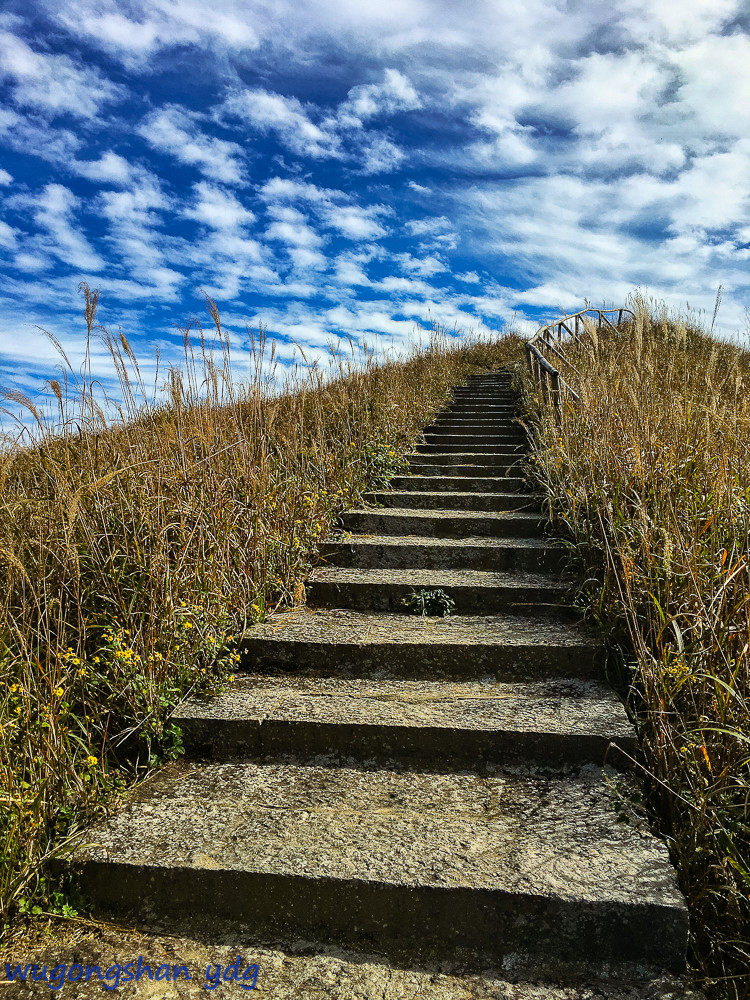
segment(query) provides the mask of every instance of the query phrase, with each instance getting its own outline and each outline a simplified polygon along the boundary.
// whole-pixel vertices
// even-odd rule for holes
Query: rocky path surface
[[[424,434],[405,474],[371,497],[371,506],[345,514],[342,535],[325,545],[325,563],[312,575],[305,608],[274,616],[251,631],[243,645],[243,677],[224,695],[187,702],[176,719],[183,730],[188,756],[142,785],[110,823],[92,832],[79,864],[84,892],[102,912],[159,920],[160,925],[264,942],[301,942],[312,966],[335,948],[370,958],[351,959],[351,981],[339,974],[335,997],[417,996],[404,984],[419,980],[419,997],[665,997],[692,996],[682,980],[689,922],[664,845],[637,814],[623,816],[634,778],[626,771],[635,736],[621,704],[602,677],[602,651],[565,606],[558,548],[544,536],[541,506],[525,489],[519,466],[526,440],[515,413],[508,372],[473,376]],[[443,618],[408,614],[404,599],[436,587],[454,599],[455,613]],[[402,991],[365,990],[363,972],[374,955]],[[452,977],[448,995],[436,984],[447,969]]]

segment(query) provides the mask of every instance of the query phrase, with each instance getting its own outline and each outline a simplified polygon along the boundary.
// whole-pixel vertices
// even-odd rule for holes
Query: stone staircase
[[[259,939],[318,942],[375,954],[409,969],[450,962],[469,970],[493,967],[522,980],[598,982],[596,996],[608,997],[607,974],[634,985],[632,996],[656,996],[649,985],[662,969],[678,975],[684,969],[688,920],[664,846],[637,817],[622,823],[622,805],[635,779],[626,772],[635,737],[621,704],[603,680],[602,650],[565,606],[559,549],[544,534],[540,505],[525,489],[518,464],[526,442],[515,412],[508,372],[473,376],[425,432],[406,474],[370,498],[373,506],[345,514],[342,535],[324,546],[325,561],[309,582],[307,607],[274,616],[251,630],[243,644],[243,676],[222,696],[188,701],[177,713],[188,755],[142,785],[78,860],[84,892],[103,911],[154,917],[178,925],[185,917],[232,924]],[[455,602],[455,613],[443,618],[408,615],[402,601],[417,590],[444,589]]]

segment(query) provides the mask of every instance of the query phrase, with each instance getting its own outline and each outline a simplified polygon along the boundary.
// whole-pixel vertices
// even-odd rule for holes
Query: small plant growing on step
[[[450,615],[455,607],[455,601],[443,589],[425,589],[413,592],[403,600],[403,605],[413,613],[425,616],[433,616],[444,617]]]

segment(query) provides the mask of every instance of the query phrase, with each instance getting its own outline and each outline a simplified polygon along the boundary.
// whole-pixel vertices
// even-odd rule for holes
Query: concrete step
[[[446,423],[450,421],[456,421],[457,423],[498,424],[504,423],[509,424],[515,423],[516,419],[515,411],[511,410],[442,410],[433,417],[433,423]]]
[[[455,615],[440,618],[302,608],[283,614],[276,614],[249,630],[239,643],[240,669],[254,673],[294,673],[326,676],[475,679],[489,677],[509,681],[560,677],[601,678],[605,655],[602,643],[589,637],[581,627],[551,618],[502,615],[480,617]]]
[[[510,434],[506,436],[499,435],[499,442],[491,444],[470,445],[459,443],[445,445],[437,444],[429,444],[420,442],[415,445],[415,453],[423,454],[457,452],[475,455],[485,455],[500,454],[513,451],[522,455],[526,449],[526,440],[518,436]]]
[[[464,434],[459,432],[444,433],[440,432],[427,431],[423,433],[424,444],[455,445],[470,449],[476,446],[501,444],[506,441],[508,435],[504,432],[481,434],[474,432]]]
[[[492,571],[559,572],[564,564],[565,550],[559,545],[536,538],[512,538],[502,539],[480,538],[440,539],[413,536],[351,536],[344,539],[325,543],[321,548],[321,556],[326,565],[364,569],[385,568],[416,568],[424,570],[444,570],[467,569]]]
[[[414,535],[455,538],[476,535],[490,537],[525,537],[539,535],[547,521],[535,513],[454,511],[434,510],[426,511],[390,508],[377,510],[371,509],[351,510],[343,514],[341,519],[343,530],[359,534]]]
[[[494,420],[503,419],[514,420],[517,416],[517,409],[513,406],[492,406],[472,407],[455,405],[439,411],[435,416],[436,420],[443,418],[454,418],[458,420]]]
[[[462,465],[492,469],[497,468],[504,468],[519,461],[524,455],[519,449],[504,449],[504,450],[486,454],[474,452],[458,452],[454,451],[442,452],[434,452],[427,454],[416,452],[407,455],[408,463],[416,468],[435,465],[446,466],[446,473],[452,473],[453,467]]]
[[[420,490],[400,487],[404,481],[413,486],[413,477],[400,477],[397,485],[392,479],[391,486],[400,485],[398,490],[386,491],[369,494],[364,497],[366,502],[388,508],[417,509],[430,510],[434,509],[455,510],[493,511],[512,510],[541,513],[542,508],[540,499],[523,490],[524,483],[514,479],[503,479],[503,489],[509,491],[504,493],[484,492]],[[435,481],[432,477],[423,481],[429,486],[433,486]]]
[[[480,477],[456,477],[444,475],[439,476],[431,475],[422,476],[415,473],[407,476],[396,476],[391,479],[389,485],[398,490],[424,492],[472,492],[479,493],[484,492],[493,493],[497,491],[509,492],[526,490],[526,481],[521,477],[511,475]]]
[[[514,456],[508,461],[494,463],[490,466],[478,463],[471,463],[465,462],[443,465],[432,462],[433,455],[418,456],[425,461],[409,460],[410,474],[417,475],[421,477],[456,478],[469,478],[473,480],[485,478],[502,478],[507,474],[517,477],[522,467],[521,456]]]
[[[452,958],[470,950],[486,967],[529,951],[549,962],[579,960],[652,962],[672,971],[684,968],[688,918],[664,845],[645,830],[617,821],[613,800],[598,765],[571,766],[559,773],[522,764],[487,775],[293,764],[179,762],[169,765],[134,792],[117,816],[92,830],[78,860],[80,888],[99,910],[118,913],[158,913],[161,920],[182,918],[186,911],[236,921],[253,932],[326,942],[340,946],[367,944],[396,959]]]
[[[451,419],[438,419],[426,427],[422,433],[447,433],[476,434],[499,433],[508,429],[511,425],[510,421],[488,420],[484,422],[466,421]]]
[[[517,614],[544,611],[548,614],[559,614],[565,617],[580,618],[580,613],[562,603],[569,590],[568,584],[551,575],[522,572],[478,570],[473,569],[365,568],[328,566],[316,568],[306,584],[307,602],[311,606],[409,614],[414,612],[403,603],[420,591],[440,589],[454,601],[455,613],[481,615],[506,613]]]
[[[457,399],[452,399],[448,405],[443,407],[440,413],[474,413],[478,414],[487,413],[505,413],[509,410],[518,410],[516,404],[511,400],[497,399],[493,400]]]
[[[193,697],[177,709],[171,719],[181,728],[188,755],[224,759],[245,757],[278,759],[292,755],[304,760],[319,755],[345,756],[359,760],[416,761],[449,770],[521,759],[537,761],[552,766],[568,763],[622,764],[637,751],[632,727],[622,706],[609,687],[595,681],[556,679],[531,683],[398,681],[249,676],[240,678],[219,696]]]

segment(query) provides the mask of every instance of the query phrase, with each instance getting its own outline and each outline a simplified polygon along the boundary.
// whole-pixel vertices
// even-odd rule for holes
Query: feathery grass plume
[[[0,927],[18,910],[63,908],[43,864],[71,832],[128,783],[180,751],[179,732],[169,721],[174,706],[188,692],[226,684],[235,662],[233,639],[276,607],[304,600],[304,580],[322,541],[342,511],[387,480],[455,386],[469,373],[520,360],[523,342],[516,336],[458,339],[433,326],[423,349],[380,359],[351,339],[335,342],[328,361],[283,369],[264,327],[250,334],[250,377],[240,384],[233,375],[230,343],[213,300],[206,298],[213,329],[185,329],[182,366],[167,368],[161,385],[146,388],[142,365],[125,336],[112,334],[97,324],[98,293],[85,286],[86,356],[79,372],[72,368],[58,343],[64,371],[52,389],[58,418],[48,420],[32,400],[12,392],[5,397],[29,408],[36,425],[9,438],[0,469],[0,905]],[[120,388],[107,394],[97,382],[92,352],[100,342],[108,351]]]
[[[665,307],[634,297],[635,320],[601,336],[597,353],[572,345],[567,354],[581,373],[574,386],[581,396],[581,406],[565,406],[559,427],[527,378],[527,397],[535,418],[533,470],[558,525],[572,541],[588,608],[606,629],[625,661],[629,703],[637,721],[646,754],[652,800],[669,843],[692,916],[692,959],[712,997],[744,998],[750,975],[750,501],[750,351],[743,345],[716,340],[691,316],[672,317]]]

